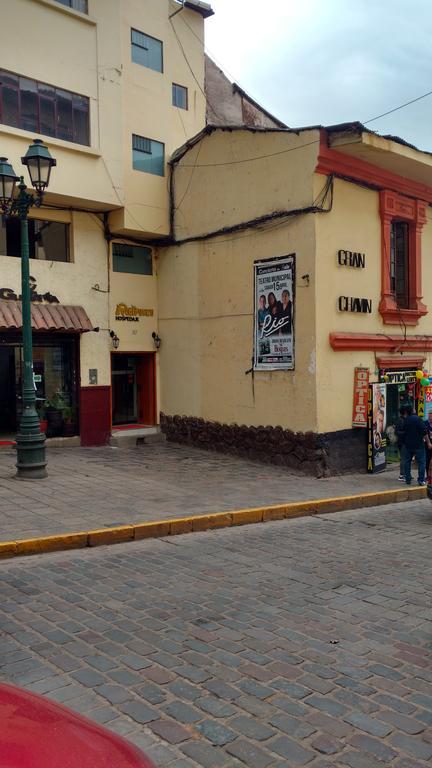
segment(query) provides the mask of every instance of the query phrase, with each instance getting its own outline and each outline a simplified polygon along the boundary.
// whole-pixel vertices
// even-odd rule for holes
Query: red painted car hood
[[[13,686],[0,684],[0,768],[155,768],[152,762],[135,746],[104,728],[62,706],[43,697]]]

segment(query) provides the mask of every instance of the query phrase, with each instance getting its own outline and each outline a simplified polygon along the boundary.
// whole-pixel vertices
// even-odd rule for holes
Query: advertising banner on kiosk
[[[368,434],[367,457],[367,471],[370,473],[376,473],[382,471],[386,468],[386,448],[387,442],[385,433],[386,427],[386,383],[374,383],[369,385],[368,392],[368,403],[367,422]]]

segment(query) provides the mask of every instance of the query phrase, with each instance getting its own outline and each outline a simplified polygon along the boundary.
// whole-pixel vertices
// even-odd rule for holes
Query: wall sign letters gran
[[[352,267],[359,268],[365,268],[365,254],[357,252],[353,252],[345,250],[338,250],[338,261],[339,265]]]
[[[155,314],[153,309],[147,309],[139,308],[135,306],[128,306],[123,303],[121,303],[116,306],[115,314],[115,318],[117,321],[121,321],[138,322],[141,316],[151,317]]]
[[[339,311],[343,312],[364,313],[372,313],[372,300],[367,299],[363,298],[340,296],[338,300],[338,305]]]
[[[49,292],[42,294],[37,292],[37,285],[35,277],[30,276],[29,280],[30,286],[30,298],[31,302],[35,302],[60,303],[57,297]],[[0,300],[13,301],[22,301],[22,295],[16,294],[11,288],[0,288]]]

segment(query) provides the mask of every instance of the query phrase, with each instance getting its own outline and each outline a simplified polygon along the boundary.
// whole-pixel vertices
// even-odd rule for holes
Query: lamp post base
[[[17,455],[17,464],[16,462],[17,472],[16,477],[20,479],[41,479],[47,477],[45,449],[45,434],[40,433],[26,434],[18,433],[16,437]]]

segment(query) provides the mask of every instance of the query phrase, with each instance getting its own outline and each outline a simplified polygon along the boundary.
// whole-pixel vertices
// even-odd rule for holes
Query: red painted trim
[[[336,351],[376,351],[401,352],[417,351],[425,353],[432,350],[432,336],[409,336],[405,338],[403,335],[367,334],[343,333],[329,333],[329,341],[332,349]]]
[[[326,130],[322,129],[320,136],[320,147],[316,172],[328,175],[333,174],[362,182],[380,189],[389,189],[410,197],[432,203],[432,187],[420,183],[381,168],[368,162],[328,147]]]
[[[379,306],[379,311],[383,318],[385,324],[398,325],[402,322],[410,326],[417,325],[420,318],[429,312],[422,300],[421,259],[421,234],[422,228],[427,219],[426,214],[426,203],[403,196],[388,190],[380,190],[381,237],[381,298]],[[409,298],[409,308],[402,308],[398,307],[390,285],[390,257],[391,227],[394,220],[402,220],[407,222],[409,227],[409,274],[408,278]]]
[[[105,445],[109,442],[111,431],[111,414],[110,410],[111,394],[111,387],[107,386],[89,386],[80,388],[80,425],[81,445],[86,446],[92,446]]]
[[[377,364],[380,369],[391,370],[413,370],[422,369],[426,358],[423,356],[416,357],[376,357]]]
[[[320,133],[320,146],[316,172],[335,175],[363,183],[380,190],[381,240],[381,299],[378,308],[385,324],[413,326],[417,325],[420,318],[429,312],[422,300],[421,253],[421,232],[426,219],[427,203],[432,203],[432,188],[378,167],[368,162],[351,156],[331,148],[327,145],[328,137],[326,132],[323,128]],[[409,308],[399,308],[390,287],[390,235],[392,220],[406,220],[409,226]]]

